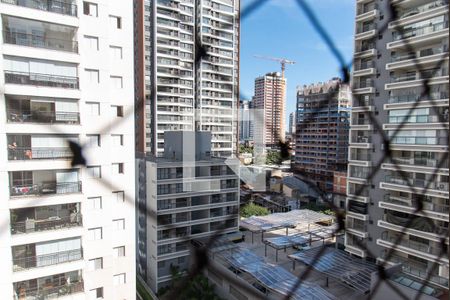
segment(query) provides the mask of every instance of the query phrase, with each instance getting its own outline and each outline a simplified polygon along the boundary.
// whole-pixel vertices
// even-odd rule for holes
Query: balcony
[[[433,2],[418,6],[401,10],[398,13],[398,18],[399,20],[405,18],[422,13],[432,10],[436,8],[444,6],[448,4],[448,1],[439,0]]]
[[[84,292],[84,285],[80,269],[79,271],[75,271],[52,275],[35,279],[13,283],[13,286],[15,294],[14,299],[20,300],[25,299],[52,299],[77,293]]]
[[[4,72],[5,76],[5,83],[14,84],[28,85],[50,87],[60,88],[75,89],[79,89],[79,81],[78,77],[56,75],[25,72],[21,72],[5,70]]]
[[[41,48],[53,50],[63,51],[75,53],[78,53],[78,43],[77,41],[61,39],[48,37],[47,35],[39,35],[29,34],[18,32],[3,31],[3,37],[4,43],[30,47]]]
[[[402,32],[393,32],[393,40],[396,41],[409,38],[422,36],[448,28],[448,23],[449,22],[445,21],[418,27],[414,27],[404,28]]]
[[[13,254],[13,271],[16,272],[36,268],[60,264],[75,261],[81,260],[83,257],[82,250],[80,247],[79,249],[64,251],[42,255],[31,256],[21,257],[15,257],[14,252]]]
[[[36,111],[24,110],[17,110],[11,109],[6,111],[7,115],[7,122],[12,123],[29,123],[52,124],[80,124],[80,112],[51,111],[42,111],[34,110]]]
[[[396,234],[388,232],[384,232],[381,236],[381,240],[393,245],[398,245],[407,248],[415,250],[420,252],[437,256],[441,253],[441,249],[439,244],[435,242],[429,241],[430,244],[427,244],[412,240],[405,238],[409,235],[405,235],[399,239],[399,236]]]
[[[73,157],[73,154],[69,147],[63,148],[48,148],[42,147],[38,148],[26,147],[15,147],[14,149],[8,148],[8,160],[28,160],[51,159],[69,159]]]
[[[446,137],[437,137],[415,136],[393,136],[390,141],[392,145],[393,144],[415,145],[448,145],[448,138]]]
[[[435,168],[437,167],[441,160],[441,159],[426,158],[422,158],[418,157],[417,158],[411,157],[403,157],[391,156],[391,160],[395,163],[400,165],[419,166]],[[445,168],[447,168],[449,164],[448,159],[446,159],[442,162],[441,166]]]
[[[411,72],[399,74],[395,76],[391,76],[391,83],[395,83],[413,81],[417,80],[432,79],[436,77],[439,77],[448,76],[448,69],[446,68],[443,68],[439,69],[431,69],[422,71],[421,73]]]
[[[1,2],[14,5],[35,9],[56,13],[76,17],[77,15],[77,6],[74,1],[68,1],[46,0],[1,0]]]
[[[394,116],[389,116],[389,124],[413,123],[433,123],[448,122],[449,120],[448,114],[443,114],[439,115],[416,115]]]
[[[402,197],[392,194],[385,194],[383,200],[383,202],[400,206],[406,207],[412,211],[416,209],[420,204],[422,206],[422,210],[430,212],[434,212],[444,214],[448,214],[450,206],[444,202],[439,198],[433,198],[427,197],[420,198],[421,196],[413,194],[410,198]]]
[[[419,90],[417,93],[413,93],[401,95],[393,95],[389,97],[388,103],[390,104],[403,103],[407,103],[420,101],[437,100],[448,99],[449,95],[448,91],[438,91],[434,92],[432,91],[427,95],[429,96],[422,97],[425,99],[421,99],[421,93]]]
[[[444,46],[440,46],[423,50],[413,53],[401,53],[391,57],[391,62],[394,62],[392,63],[408,60],[418,59],[426,57],[433,56],[439,54],[445,54],[448,50],[448,46],[446,45]],[[393,69],[391,68],[387,66],[387,69]],[[412,63],[415,64],[415,62]]]
[[[385,182],[393,184],[401,185],[414,188],[423,189],[425,188],[443,191],[449,192],[449,185],[448,181],[445,181],[439,182],[435,180],[433,181],[421,179],[413,178],[405,178],[389,175],[385,177]]]

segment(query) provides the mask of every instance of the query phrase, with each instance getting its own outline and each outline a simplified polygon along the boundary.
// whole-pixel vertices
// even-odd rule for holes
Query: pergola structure
[[[295,262],[299,261],[311,266],[316,270],[336,279],[363,293],[370,293],[370,287],[371,275],[378,270],[376,265],[358,258],[353,257],[346,253],[345,251],[329,247],[322,248],[322,247],[310,248],[287,256],[293,261],[293,267],[295,270]],[[315,259],[320,251],[323,251],[317,260]]]

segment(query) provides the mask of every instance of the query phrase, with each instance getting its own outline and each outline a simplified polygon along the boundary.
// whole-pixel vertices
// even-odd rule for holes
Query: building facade
[[[240,163],[235,159],[218,158],[211,156],[211,132],[194,132],[165,132],[165,149],[163,157],[149,157],[139,160],[139,180],[142,187],[139,201],[138,224],[138,266],[139,274],[155,293],[169,285],[172,277],[171,268],[176,266],[182,275],[186,275],[189,268],[193,262],[191,258],[191,240],[208,237],[218,232],[227,233],[238,231],[239,187],[238,167]],[[146,212],[156,212],[154,217]]]
[[[0,292],[2,299],[45,299],[59,297],[74,299],[135,299],[134,188],[134,146],[133,118],[126,118],[126,114],[133,114],[133,9],[131,1],[96,0],[92,2],[78,1],[0,1],[2,25],[0,59],[0,187],[0,217],[1,221],[0,248],[1,261]],[[87,166],[71,165],[72,155],[68,140],[82,145]]]
[[[333,171],[346,171],[348,148],[348,142],[351,94],[348,85],[342,83],[340,79],[334,78],[328,82],[313,84],[299,88],[297,92],[297,122],[295,142],[295,156],[293,166],[294,172],[315,183],[320,189],[330,192],[333,190]]]
[[[136,27],[135,45],[145,50],[136,49],[137,94],[136,103],[144,112],[137,114],[137,136],[144,141],[138,143],[138,151],[161,155],[164,150],[164,131],[199,130],[212,132],[212,154],[227,156],[234,152],[238,141],[237,120],[239,69],[239,0],[192,0],[172,1],[168,0],[152,1],[146,0],[135,5]]]
[[[255,141],[257,140],[266,147],[277,147],[280,141],[284,141],[285,137],[285,99],[286,79],[281,76],[281,73],[277,72],[273,72],[257,78],[255,80],[255,87],[253,101],[254,109],[256,110],[254,123],[255,129],[254,133],[256,137]]]
[[[243,143],[243,142],[252,140],[253,138],[253,118],[252,107],[253,109],[252,101],[246,100],[242,100],[240,101],[239,112],[239,141]]]
[[[292,137],[295,133],[296,131],[296,112],[291,112],[289,115],[289,125],[288,132]]]
[[[427,285],[438,286],[448,289],[449,265],[448,255],[438,257],[441,250],[448,254],[448,239],[441,243],[441,237],[448,237],[449,206],[448,129],[449,94],[448,89],[448,4],[444,1],[391,1],[396,13],[396,19],[389,23],[389,9],[384,1],[357,1],[357,6],[353,84],[354,98],[350,134],[348,181],[346,249],[349,253],[370,259],[384,260],[390,264],[401,263],[404,272],[420,280],[427,279]],[[388,255],[397,240],[398,245],[392,255]],[[377,122],[379,127],[369,118],[369,111]],[[390,141],[388,145],[383,141],[383,134]],[[423,212],[417,213],[415,209],[421,205]],[[424,81],[428,84],[429,90],[423,88]],[[389,145],[390,159],[386,157]],[[376,166],[381,163],[381,168],[376,171]],[[386,31],[377,31],[386,26]],[[369,175],[375,170],[375,176]],[[409,226],[405,231],[402,226]],[[432,266],[437,261],[438,267]]]

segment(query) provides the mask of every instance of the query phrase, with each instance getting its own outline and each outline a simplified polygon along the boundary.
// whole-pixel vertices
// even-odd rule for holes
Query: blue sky
[[[296,0],[268,0],[264,5],[256,10],[241,21],[241,56],[240,83],[241,95],[249,99],[253,96],[254,88],[254,79],[268,72],[280,71],[280,64],[274,61],[257,59],[252,56],[257,55],[283,57],[296,61],[295,65],[287,65],[286,75],[287,81],[287,100],[286,115],[295,110],[296,86],[327,80],[340,75],[338,63],[312,26],[302,11],[297,7]],[[328,32],[348,63],[351,61],[353,50],[354,18],[355,10],[355,0],[307,0],[317,17]],[[242,10],[254,0],[241,0]]]

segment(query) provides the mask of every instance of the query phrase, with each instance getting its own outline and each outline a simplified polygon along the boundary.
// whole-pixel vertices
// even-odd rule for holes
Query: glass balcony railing
[[[37,232],[55,230],[74,227],[82,226],[82,214],[78,212],[74,212],[69,215],[71,216],[65,217],[53,216],[46,219],[30,219],[25,221],[17,222],[13,222],[11,225],[11,234],[21,234]]]
[[[385,202],[412,208],[412,209],[416,209],[420,201],[423,210],[428,211],[447,214],[449,210],[450,206],[446,204],[433,202],[437,200],[427,201],[423,200],[414,198],[407,198],[386,194],[383,199],[383,202]]]
[[[36,35],[23,33],[15,31],[3,31],[3,37],[4,43],[24,46],[54,50],[71,52],[76,53],[78,52],[78,42],[76,41],[53,38],[42,35]]]
[[[356,83],[354,87],[354,88],[358,89],[359,88],[367,88],[374,87],[374,81],[371,79],[365,79],[367,80],[362,80]]]
[[[375,66],[374,61],[370,60],[372,61],[367,61],[359,63],[360,64],[355,65],[355,71],[362,70],[370,68],[374,68]]]
[[[396,136],[391,138],[391,143],[394,144],[405,144],[426,145],[447,145],[448,143],[448,138],[446,137],[433,137],[411,136]]]
[[[381,240],[382,240],[408,248],[419,251],[425,253],[436,255],[440,254],[441,250],[439,247],[435,247],[435,246],[422,243],[416,241],[410,240],[403,238],[398,239],[398,236],[387,234],[382,234],[381,236]]]
[[[78,193],[82,191],[81,185],[82,187],[81,181],[74,182],[63,182],[59,183],[55,182],[49,182],[33,184],[13,184],[10,188],[10,196],[25,196],[30,195],[39,196],[53,194],[59,194]]]
[[[434,55],[443,53],[448,51],[448,46],[446,45],[444,46],[443,46],[432,48],[427,49],[419,51],[416,53],[402,54],[398,54],[394,56],[391,57],[391,61],[394,62],[413,59],[416,58],[420,58]]]
[[[447,115],[443,115],[439,116],[435,115],[418,115],[396,116],[389,116],[389,123],[391,124],[408,123],[433,123],[444,122],[448,122],[448,113]]]
[[[423,73],[404,74],[400,74],[396,76],[392,76],[391,79],[391,83],[394,83],[407,81],[411,81],[423,79],[428,79],[436,77],[447,76],[448,74],[448,69],[444,68],[440,69],[434,70],[428,70],[421,72]]]
[[[419,91],[416,93],[412,94],[398,95],[394,95],[390,96],[389,100],[388,100],[390,104],[393,103],[400,103],[415,102],[420,100],[421,98],[421,94],[423,94]],[[425,101],[429,100],[433,100],[448,99],[449,95],[448,91],[441,91],[439,92],[430,92],[428,96],[424,96],[422,100]]]
[[[4,72],[5,76],[5,83],[16,84],[29,85],[51,87],[77,89],[79,88],[79,81],[78,77],[65,76],[59,75],[45,74],[25,72],[21,72],[5,70]]]
[[[371,120],[367,118],[354,118],[356,119],[352,119],[352,125],[369,125],[371,124]]]
[[[389,175],[385,177],[385,182],[395,184],[414,187],[415,188],[425,188],[438,190],[445,191],[449,192],[449,183],[447,182],[443,182],[431,181],[422,179],[412,178],[404,178]]]
[[[438,0],[440,1],[436,1],[429,3],[404,10],[399,12],[398,14],[398,18],[401,19],[408,17],[425,12],[434,9],[438,7],[444,6],[448,4],[448,2],[443,0]]]
[[[48,266],[53,265],[80,260],[82,259],[82,248],[79,249],[64,251],[42,255],[13,258],[13,271],[15,272],[35,268]]]
[[[373,30],[377,28],[375,23],[371,23],[369,24],[365,24],[357,29],[357,34],[363,33],[366,32]]]
[[[36,287],[29,287],[27,288],[18,286],[21,283],[14,283],[16,292],[14,299],[18,300],[25,299],[52,299],[60,297],[77,293],[80,293],[84,291],[84,284],[82,279],[80,278],[75,282],[68,283],[64,284],[52,284],[51,278],[48,279],[50,283]]]
[[[1,2],[29,8],[31,8],[51,12],[72,16],[77,16],[77,6],[74,1],[69,1],[47,0],[1,0]]]
[[[419,27],[411,28],[404,28],[403,32],[394,32],[393,35],[393,40],[395,41],[408,38],[425,35],[431,33],[442,30],[446,28],[448,28],[448,22],[438,22],[440,23],[431,24]]]
[[[367,135],[367,136],[356,135],[351,137],[351,143],[371,143],[372,141],[371,136]]]
[[[440,162],[440,159],[422,158],[405,157],[401,157],[391,156],[391,160],[396,163],[398,164],[409,165],[420,166],[433,167],[437,167]],[[448,159],[445,159],[441,164],[444,168],[448,167]]]
[[[49,111],[36,111],[14,110],[7,110],[7,121],[11,123],[32,123],[55,124],[61,123],[66,124],[80,124],[80,112]]]
[[[69,147],[59,148],[53,148],[55,147],[48,148],[40,147],[42,148],[22,147],[16,147],[13,149],[8,149],[8,160],[25,160],[48,159],[68,159],[73,157],[72,151]]]

